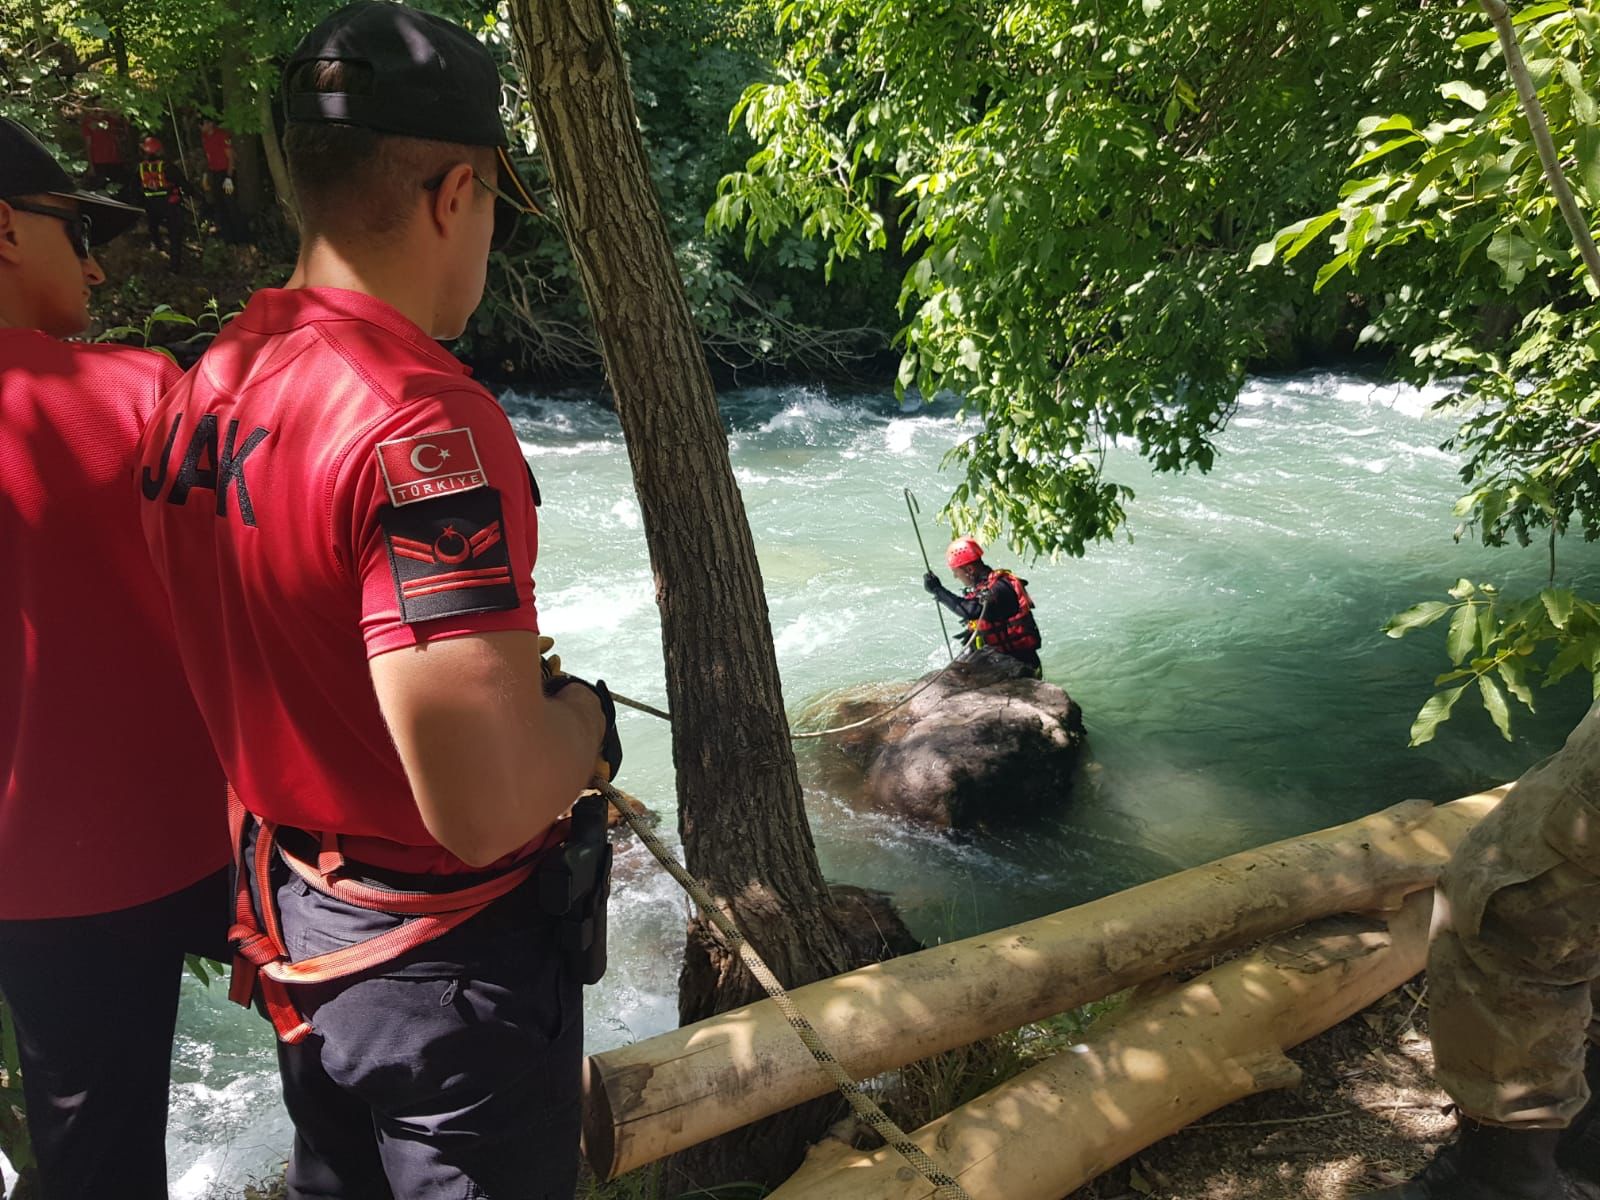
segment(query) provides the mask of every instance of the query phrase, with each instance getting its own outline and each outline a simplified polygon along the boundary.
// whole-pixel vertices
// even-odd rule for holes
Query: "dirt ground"
[[[1288,1054],[1304,1071],[1299,1089],[1249,1097],[1223,1109],[1154,1146],[1073,1194],[1068,1200],[1335,1200],[1405,1179],[1425,1163],[1433,1150],[1452,1136],[1455,1120],[1444,1111],[1449,1098],[1432,1083],[1425,977],[1420,976],[1383,1000]],[[1568,1200],[1600,1200],[1600,1186],[1568,1179]]]

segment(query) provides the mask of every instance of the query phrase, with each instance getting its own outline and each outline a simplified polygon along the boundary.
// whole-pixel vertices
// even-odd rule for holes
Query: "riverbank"
[[[1338,1200],[1409,1177],[1452,1135],[1455,1120],[1444,1111],[1449,1098],[1433,1084],[1426,975],[1419,975],[1361,1012],[1287,1054],[1304,1073],[1297,1089],[1251,1096],[1223,1108],[1117,1166],[1063,1200]],[[888,1091],[885,1102],[899,1119],[911,1124],[953,1100],[958,1103],[1061,1048],[1063,1038],[1081,1033],[1085,1026],[1071,1018],[1027,1029],[910,1069]],[[655,1168],[647,1168],[605,1186],[588,1181],[580,1189],[581,1200],[689,1200],[661,1187]],[[230,1194],[232,1200],[283,1200],[281,1177]],[[1567,1200],[1600,1200],[1600,1186],[1569,1177]],[[720,1200],[757,1200],[764,1193],[754,1188],[716,1193]]]

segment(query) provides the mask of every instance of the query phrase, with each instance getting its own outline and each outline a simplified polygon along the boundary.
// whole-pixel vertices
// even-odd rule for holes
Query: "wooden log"
[[[1234,855],[1042,918],[813,983],[791,994],[838,1059],[858,1080],[1035,1021],[1319,918],[1340,912],[1393,909],[1413,890],[1430,887],[1458,840],[1504,796],[1503,788],[1439,806],[1415,799],[1354,822]],[[604,1180],[830,1091],[832,1086],[770,1001],[762,1001],[635,1044],[592,1056],[586,1063],[585,1147],[595,1172]]]
[[[1424,967],[1432,890],[1414,894],[1389,918],[1337,917],[1315,923],[1159,996],[1131,1003],[1085,1043],[1060,1053],[911,1135],[974,1197],[1010,1200],[1057,1200],[1138,1151],[1216,1109],[1251,1093],[1298,1084],[1300,1070],[1282,1053],[1372,1003]],[[890,1149],[865,1154],[835,1140],[816,1146],[798,1172],[769,1195],[771,1200],[928,1200],[936,1191]]]

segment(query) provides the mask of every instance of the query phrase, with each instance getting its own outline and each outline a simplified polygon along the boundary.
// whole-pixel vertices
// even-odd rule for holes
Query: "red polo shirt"
[[[218,172],[230,170],[231,133],[218,126],[208,133],[202,133],[202,144],[208,170]]]
[[[181,671],[165,596],[148,563],[131,479],[140,432],[161,391],[180,377],[168,359],[140,350],[62,342],[37,331],[0,329],[0,544],[7,560],[0,572],[0,920],[76,916],[130,907],[179,891],[227,862],[223,776]]]
[[[174,607],[180,650],[227,774],[246,807],[263,818],[312,832],[337,834],[349,859],[395,870],[449,873],[466,868],[428,835],[371,688],[368,658],[429,640],[497,630],[537,630],[531,573],[536,551],[536,518],[528,470],[504,410],[461,364],[393,308],[370,296],[336,289],[259,291],[178,386],[164,396],[140,446],[144,535]]]

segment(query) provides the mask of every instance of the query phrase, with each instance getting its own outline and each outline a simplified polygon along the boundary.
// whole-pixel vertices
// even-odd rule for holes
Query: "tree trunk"
[[[42,53],[48,41],[46,20],[42,0],[30,0],[30,8],[36,51]]]
[[[262,175],[258,136],[241,130],[241,118],[247,114],[256,115],[253,99],[246,94],[241,75],[243,55],[243,30],[234,26],[225,43],[220,63],[222,106],[225,126],[232,132],[237,190],[235,200],[239,210],[246,218],[253,218],[261,211],[263,200]]]
[[[292,230],[299,230],[298,207],[277,133],[269,94],[267,88],[257,87],[255,100],[261,128],[262,145],[280,208]]]
[[[644,154],[610,0],[512,0],[512,20],[541,144],[624,429],[655,579],[662,626],[682,838],[688,863],[786,984],[799,985],[849,968],[849,953],[814,852],[789,735],[765,597],[747,520],[728,457],[726,434]],[[835,1105],[826,1100],[696,1150],[676,1165],[694,1183],[783,1176]],[[680,982],[680,1019],[690,1022],[757,998],[758,987],[707,925],[691,924]]]

